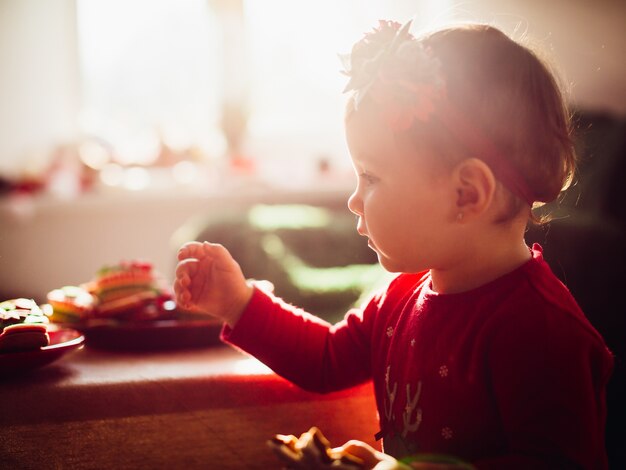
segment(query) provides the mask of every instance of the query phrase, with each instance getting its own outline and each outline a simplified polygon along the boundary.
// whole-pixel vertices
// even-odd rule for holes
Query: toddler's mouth
[[[374,251],[378,252],[377,251],[375,243],[372,241],[367,232],[364,224],[361,223],[360,219],[359,222],[357,226],[357,231],[359,235],[364,237],[367,238],[368,247]]]
[[[367,237],[367,243],[369,248],[376,252],[377,252],[377,249],[375,243],[370,239],[372,238]]]

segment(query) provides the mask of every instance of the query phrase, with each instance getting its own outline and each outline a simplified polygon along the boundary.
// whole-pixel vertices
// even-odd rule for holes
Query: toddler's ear
[[[496,191],[497,183],[492,171],[488,165],[480,159],[474,158],[470,158],[460,162],[454,169],[452,175],[456,191],[456,206],[457,210],[467,216],[484,213],[488,209],[492,202]]]

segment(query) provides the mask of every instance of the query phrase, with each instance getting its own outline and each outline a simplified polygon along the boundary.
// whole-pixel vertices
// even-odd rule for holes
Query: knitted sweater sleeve
[[[364,310],[354,309],[347,313],[343,320],[334,325],[289,304],[271,294],[255,288],[252,298],[236,325],[232,328],[225,326],[222,331],[222,340],[255,357],[280,375],[304,389],[322,393],[347,388],[371,379],[370,350],[371,328],[376,309],[376,302],[370,302]]]

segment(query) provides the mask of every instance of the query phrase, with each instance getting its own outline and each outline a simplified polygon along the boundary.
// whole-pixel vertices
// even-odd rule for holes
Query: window
[[[102,139],[114,146],[117,158],[123,164],[149,164],[154,159],[161,139],[174,148],[182,148],[192,145],[200,145],[207,152],[217,152],[223,144],[222,137],[215,125],[219,109],[217,105],[217,46],[215,19],[206,0],[109,0],[105,2],[78,0],[77,9],[82,99],[81,124],[85,133]]]
[[[380,18],[407,20],[417,14],[415,2],[406,1],[358,0],[303,2],[284,0],[111,0],[104,2],[77,0],[79,44],[83,100],[81,123],[85,132],[113,144],[118,162],[128,164],[151,164],[162,142],[175,149],[198,147],[205,159],[221,159],[227,148],[221,122],[224,103],[235,104],[245,116],[247,128],[241,153],[257,162],[262,171],[279,178],[287,165],[296,172],[289,179],[304,178],[324,160],[335,166],[349,167],[343,133],[343,111],[345,99],[341,92],[346,83],[337,54],[349,52],[352,44]]]

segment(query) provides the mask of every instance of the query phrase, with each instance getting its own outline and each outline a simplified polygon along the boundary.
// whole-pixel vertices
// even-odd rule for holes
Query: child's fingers
[[[187,289],[182,288],[176,289],[175,287],[175,296],[176,304],[184,308],[186,308],[190,307],[191,297],[191,295]]]
[[[173,286],[176,303],[185,309],[191,306],[192,296],[190,289],[192,282],[192,277],[196,275],[198,270],[198,265],[201,263],[196,259],[193,258],[189,259],[185,259],[179,262],[175,271],[175,280]]]
[[[229,254],[228,250],[222,245],[218,243],[212,243],[205,240],[201,245],[200,250],[202,254],[206,256],[210,256],[219,257],[228,256]]]
[[[179,249],[177,255],[179,261],[188,257],[192,250],[193,245],[197,243],[198,242],[185,242]]]
[[[214,264],[214,269],[217,271],[224,271],[231,272],[236,269],[238,269],[238,265],[232,257],[229,251],[223,245],[216,243],[211,243],[205,241],[202,246],[203,255],[203,259],[211,259]]]
[[[181,246],[177,254],[178,260],[182,260],[190,258],[197,258],[202,256],[203,252],[203,244],[199,242],[194,241],[188,242]]]
[[[397,463],[393,458],[378,451],[369,445],[361,441],[355,440],[350,440],[341,447],[332,449],[332,451],[341,454],[348,454],[362,461],[364,468],[371,469],[375,467],[377,470],[383,461],[391,464]],[[380,468],[388,468],[381,465]]]
[[[220,244],[207,242],[208,241],[200,242],[193,241],[185,243],[179,250],[177,256],[178,260],[182,261],[186,259],[196,259],[200,260],[208,257],[215,258],[219,260],[226,260],[231,258],[230,254],[224,246]]]
[[[198,268],[199,263],[197,259],[193,258],[187,258],[179,262],[176,267],[175,274],[176,279],[187,283],[186,285],[188,286],[190,282],[191,278],[197,274]],[[182,280],[185,279],[185,281]]]
[[[191,279],[188,272],[190,266],[183,266],[179,267],[177,266],[175,273],[175,286],[182,288],[188,288],[191,283]]]
[[[187,271],[188,266],[177,266],[176,271],[173,287],[174,292],[177,298],[184,292],[188,291],[191,283],[191,279]]]
[[[173,287],[176,304],[182,307],[187,307],[191,298],[190,294],[187,287],[181,285],[180,280],[175,280]]]

